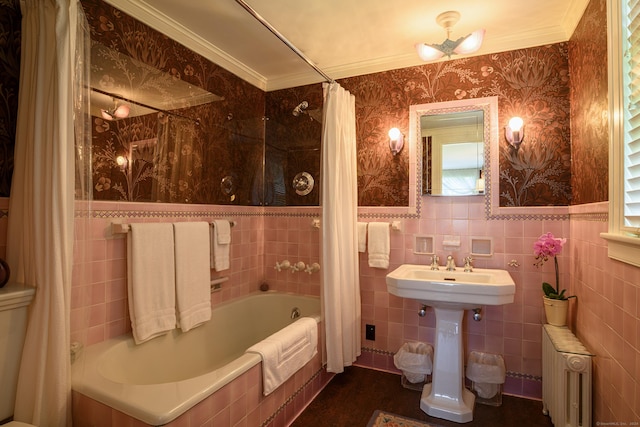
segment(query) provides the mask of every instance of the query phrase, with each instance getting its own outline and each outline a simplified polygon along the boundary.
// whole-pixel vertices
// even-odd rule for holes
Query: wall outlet
[[[372,325],[366,324],[365,331],[366,332],[365,335],[366,340],[376,341],[375,340],[375,325]]]

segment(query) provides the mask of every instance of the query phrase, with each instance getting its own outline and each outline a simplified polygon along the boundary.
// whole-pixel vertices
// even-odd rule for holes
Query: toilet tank
[[[19,284],[9,283],[0,289],[0,381],[2,385],[0,389],[0,420],[4,420],[13,415],[19,367],[25,335],[27,322],[27,308],[33,298],[35,288]]]

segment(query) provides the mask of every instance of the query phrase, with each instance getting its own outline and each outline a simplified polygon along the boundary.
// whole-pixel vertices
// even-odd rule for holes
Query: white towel
[[[309,362],[317,353],[317,323],[313,318],[303,317],[288,326],[249,348],[247,352],[259,353],[262,358],[263,386],[263,395],[268,395]]]
[[[209,224],[205,222],[183,222],[174,224],[176,295],[176,307],[178,324],[181,330],[185,332],[211,319],[211,301],[210,284],[211,278],[210,265]]]
[[[357,224],[358,242],[358,252],[362,253],[366,252],[367,232],[367,227],[368,223],[364,222],[358,222]]]
[[[371,222],[368,226],[368,262],[370,267],[387,269],[389,266],[390,240],[389,233],[389,224],[385,222]]]
[[[224,270],[230,268],[230,244],[231,240],[230,225],[229,220],[214,220],[211,225],[210,232],[211,258],[211,267],[218,271]]]
[[[176,324],[175,305],[175,266],[173,228],[171,223],[135,223],[130,225],[131,230],[128,236],[128,300],[133,336],[137,344],[155,337],[175,328]]]

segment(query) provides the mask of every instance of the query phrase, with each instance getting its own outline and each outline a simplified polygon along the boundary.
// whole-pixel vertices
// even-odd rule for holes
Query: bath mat
[[[414,419],[408,418],[402,416],[387,412],[376,410],[373,414],[366,427],[440,427],[435,425]]]

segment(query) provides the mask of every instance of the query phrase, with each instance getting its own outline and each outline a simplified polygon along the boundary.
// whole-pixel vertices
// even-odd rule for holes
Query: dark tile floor
[[[486,427],[514,426],[553,427],[550,418],[542,414],[542,403],[538,401],[503,395],[503,403],[499,408],[480,404],[475,405],[474,418],[470,423],[460,424],[429,416],[419,408],[420,392],[402,387],[399,375],[354,366],[347,368],[344,373],[335,376],[327,386],[293,423],[291,427],[365,427],[374,411],[381,410],[428,422],[435,426],[451,427],[455,426]]]

